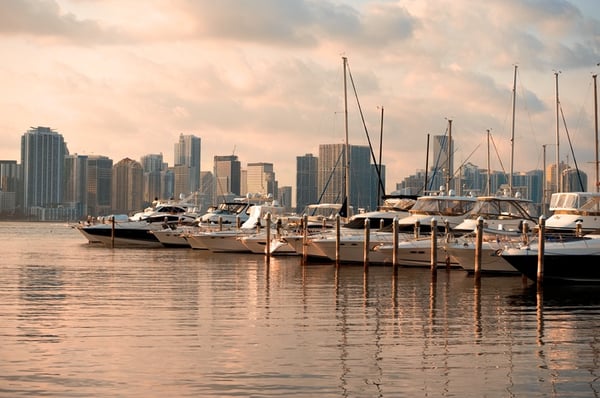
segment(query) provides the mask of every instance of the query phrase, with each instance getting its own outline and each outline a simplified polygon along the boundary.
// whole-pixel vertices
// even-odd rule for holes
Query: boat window
[[[559,208],[569,208],[574,209],[579,207],[578,198],[580,197],[576,194],[570,193],[561,193],[557,194],[553,194],[551,198],[550,209]]]
[[[582,201],[581,210],[591,212],[600,212],[600,196],[585,196],[581,196]]]

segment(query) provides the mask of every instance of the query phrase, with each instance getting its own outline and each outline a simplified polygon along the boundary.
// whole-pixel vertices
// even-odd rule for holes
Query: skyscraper
[[[156,199],[167,199],[161,197],[162,193],[161,178],[161,174],[163,167],[163,156],[161,152],[160,154],[149,154],[141,157],[141,162],[144,173],[144,202],[150,204]]]
[[[74,154],[65,156],[65,167],[64,190],[63,201],[64,205],[73,209],[77,218],[81,218],[87,211],[88,188],[87,183],[87,176],[88,156]]]
[[[277,182],[275,178],[275,174],[273,170],[273,163],[268,163],[261,162],[257,163],[248,163],[247,167],[246,182],[248,191],[243,193],[261,194],[265,196],[270,194],[274,199],[277,198],[278,192]]]
[[[143,205],[143,170],[140,163],[129,158],[125,158],[114,165],[113,169],[112,190],[112,203],[113,211],[117,213],[128,213],[142,209]]]
[[[201,145],[201,139],[193,135],[186,135],[180,134],[179,140],[174,147],[174,166],[185,166],[189,167],[188,180],[188,185],[182,182],[178,184],[180,187],[186,185],[188,192],[183,192],[187,195],[198,190],[200,186]],[[178,194],[182,192],[175,192]]]
[[[56,208],[63,202],[63,189],[64,163],[65,156],[69,153],[62,135],[47,127],[32,127],[21,137],[21,156],[23,191],[23,207],[25,215],[32,215],[32,208]]]
[[[446,188],[446,184],[450,183],[448,189],[454,189],[452,182],[454,166],[453,163],[453,156],[451,156],[449,160],[449,154],[452,155],[454,149],[453,146],[453,139],[450,143],[450,148],[448,148],[448,135],[438,135],[433,137],[433,158],[430,162],[430,169],[432,172],[427,189],[435,191],[439,189],[442,185]]]
[[[215,197],[213,201],[214,203],[218,203],[222,201],[222,199],[233,195],[240,195],[241,181],[241,164],[236,155],[227,155],[223,156],[214,156],[214,165]]]
[[[19,183],[19,168],[16,160],[0,160],[0,214],[14,214],[16,210],[17,198],[17,194]]]
[[[296,175],[296,211],[300,214],[307,205],[317,203],[319,196],[317,189],[318,158],[313,156],[312,154],[307,154],[303,156],[297,156]]]
[[[113,160],[105,156],[89,156],[87,163],[87,195],[88,193],[87,203],[88,207],[87,214],[94,216],[101,216],[110,214],[112,211],[112,182]]]
[[[346,194],[346,184],[348,184],[349,197],[348,202],[356,210],[360,208],[370,210],[376,202],[377,191],[373,192],[373,169],[370,163],[370,150],[368,146],[349,145],[349,181],[345,181],[345,169],[346,165],[345,154],[345,144],[321,144],[319,148],[318,173],[318,190],[323,196],[321,202],[326,203],[342,203]]]

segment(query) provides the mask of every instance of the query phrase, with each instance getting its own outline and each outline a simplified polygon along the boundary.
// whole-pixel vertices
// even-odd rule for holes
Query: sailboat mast
[[[426,163],[424,180],[423,195],[426,195],[428,190],[428,179],[429,159],[429,153],[430,139],[430,135],[428,132],[427,136],[426,147]]]
[[[511,197],[513,194],[513,184],[514,162],[514,148],[515,126],[515,118],[516,96],[516,89],[517,69],[518,65],[514,65],[513,93],[512,98],[512,117],[511,140],[511,162],[510,166],[509,187],[509,193]]]
[[[380,129],[379,152],[379,167],[378,165],[380,178],[381,178],[382,162],[382,156],[383,130],[384,108],[385,107],[381,106],[381,112]],[[382,188],[381,184],[378,184],[377,206],[378,208],[381,202],[381,198],[385,193],[386,192],[381,192]]]
[[[491,186],[491,175],[490,154],[490,131],[491,130],[487,129],[487,186],[486,195],[490,196]]]
[[[348,203],[350,199],[350,180],[349,176],[350,170],[350,161],[349,144],[348,121],[348,115],[347,92],[347,58],[342,56],[343,62],[343,67],[344,95],[344,111],[345,133],[345,194],[346,198],[345,199],[347,208],[346,211],[347,217],[351,216],[349,209],[350,207]]]
[[[555,71],[555,82],[556,104],[556,167],[555,174],[556,192],[561,192],[562,190],[560,186],[560,167],[559,160],[560,162],[559,139],[559,105],[558,80],[559,71]]]
[[[595,126],[595,180],[596,192],[600,192],[599,165],[599,161],[598,157],[599,155],[598,132],[598,110],[597,87],[597,75],[595,74],[593,75],[594,85],[594,104]]]
[[[446,193],[448,194],[450,190],[451,182],[453,176],[452,163],[452,121],[451,119],[448,119],[448,125],[447,160],[447,172]]]

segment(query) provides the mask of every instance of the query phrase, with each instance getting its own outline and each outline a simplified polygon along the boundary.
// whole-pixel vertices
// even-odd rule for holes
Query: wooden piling
[[[482,253],[483,231],[483,227],[484,221],[481,216],[477,218],[476,230],[476,234],[475,251],[474,277],[476,281],[480,280],[481,272]]]
[[[340,215],[336,213],[335,224],[336,235],[335,246],[335,260],[336,264],[339,264],[340,260]]]
[[[219,231],[222,231],[223,229],[223,219],[221,215],[220,217],[219,215],[218,220]]]
[[[302,220],[302,260],[303,264],[306,264],[307,260],[308,232],[308,216],[304,213]]]
[[[580,220],[576,221],[576,237],[582,237],[583,235],[583,227],[582,222],[583,221]]]
[[[111,218],[111,248],[114,248],[115,230],[115,219],[114,214]]]
[[[415,239],[419,239],[420,231],[420,221],[418,220],[416,220],[414,226],[414,237]]]
[[[265,253],[267,261],[268,263],[270,260],[271,254],[270,250],[271,240],[271,226],[272,216],[270,212],[269,211],[266,215],[266,238]]]
[[[393,234],[393,245],[392,258],[392,262],[394,269],[394,271],[396,271],[398,264],[398,231],[399,228],[398,223],[398,217],[394,217],[393,222],[392,230]]]
[[[363,254],[363,258],[364,268],[368,268],[369,262],[370,239],[370,221],[367,217],[364,221],[364,239]]]
[[[529,240],[529,236],[528,238],[529,232],[529,225],[527,221],[524,221],[522,225],[522,243],[523,245],[527,245]]]
[[[431,269],[434,273],[437,269],[437,221],[434,217],[431,220]]]
[[[539,217],[538,230],[538,252],[537,275],[537,284],[539,285],[543,284],[544,262],[545,240],[545,223],[546,219],[543,215]]]

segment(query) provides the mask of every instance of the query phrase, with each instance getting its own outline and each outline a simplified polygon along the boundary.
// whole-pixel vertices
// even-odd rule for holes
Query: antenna
[[[234,145],[232,152],[232,156],[236,155],[235,154],[236,149],[236,145]]]

